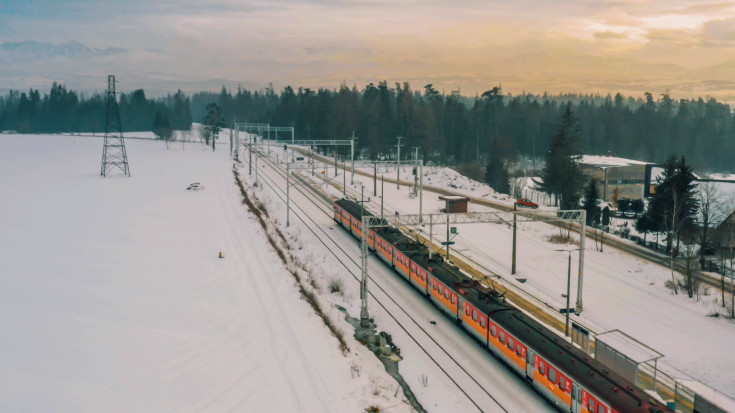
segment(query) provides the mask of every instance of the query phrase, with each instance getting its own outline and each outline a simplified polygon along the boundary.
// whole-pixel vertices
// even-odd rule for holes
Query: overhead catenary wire
[[[473,382],[504,412],[509,411],[496,399],[440,344],[379,284],[371,276],[370,279],[376,287],[422,332]],[[327,234],[321,226],[314,221],[299,205],[294,203],[292,209],[301,211],[296,216],[305,226],[348,272],[358,283],[360,279],[349,267],[324,241],[314,230],[311,225],[317,227],[322,234],[331,241],[338,250],[342,252],[355,267],[360,267],[352,258],[349,253]],[[481,411],[483,410],[451,375],[438,362],[430,353],[385,306],[373,293],[368,292],[375,301],[386,313],[436,365],[468,399],[474,405]],[[321,212],[331,218],[331,204],[326,211],[326,202],[319,198],[319,202],[315,201],[310,193],[306,192],[299,185],[293,188],[306,197],[306,199],[319,208]],[[267,185],[278,198],[285,202],[282,196],[283,190],[274,182],[273,178],[264,173],[261,177],[261,182]],[[266,163],[283,178],[284,172],[266,157]],[[308,224],[302,215],[306,216],[306,218],[312,225]]]

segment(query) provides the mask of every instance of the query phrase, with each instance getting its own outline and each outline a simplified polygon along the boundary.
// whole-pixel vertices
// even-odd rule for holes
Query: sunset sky
[[[647,91],[657,96],[668,91],[673,97],[712,96],[735,104],[735,2],[620,0],[614,1],[576,0],[570,1],[414,0],[368,1],[364,0],[178,1],[139,0],[117,1],[51,0],[35,1],[7,0],[0,3],[0,89],[48,88],[54,79],[74,89],[103,91],[107,74],[117,74],[121,91],[142,87],[154,95],[174,90],[218,89],[224,83],[260,90],[271,82],[278,91],[285,85],[335,88],[341,83],[362,87],[368,82],[409,82],[415,90],[430,82],[445,92],[458,89],[467,96],[501,85],[506,93],[580,92],[613,93],[640,96]]]

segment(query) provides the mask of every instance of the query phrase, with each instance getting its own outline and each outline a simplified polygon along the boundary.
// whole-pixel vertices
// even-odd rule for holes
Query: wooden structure
[[[464,213],[468,212],[468,206],[469,198],[464,196],[439,196],[439,199],[445,201],[446,204],[444,212],[453,213]]]

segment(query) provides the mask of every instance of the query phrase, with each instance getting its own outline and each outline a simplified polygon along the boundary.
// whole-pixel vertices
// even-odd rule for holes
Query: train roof
[[[334,202],[349,213],[349,214],[358,219],[362,219],[362,215],[364,211],[366,216],[372,216],[373,214],[368,211],[363,209],[359,204],[351,200],[347,199],[340,199]]]
[[[455,283],[462,281],[464,277],[458,270],[457,268],[444,261],[442,257],[435,255],[430,259],[427,251],[426,253],[411,257],[414,262],[431,273],[432,277],[435,278],[447,286],[455,290]]]
[[[534,350],[544,359],[563,370],[574,381],[582,381],[585,388],[606,403],[610,403],[616,411],[624,412],[649,411],[641,409],[644,402],[650,403],[652,397],[641,391],[631,382],[614,372],[592,357],[588,355],[533,319],[519,311],[501,312],[493,314],[491,318],[515,337],[525,343],[531,344]]]
[[[375,230],[382,238],[394,245],[420,266],[430,271],[434,277],[461,295],[468,302],[484,313],[510,334],[522,342],[530,345],[543,359],[560,368],[575,382],[582,382],[584,387],[619,412],[648,412],[645,404],[656,405],[666,411],[668,410],[629,381],[606,367],[601,363],[572,345],[549,329],[520,311],[487,288],[476,288],[477,281],[464,274],[456,267],[446,262],[439,256],[429,258],[426,246],[410,238],[397,229],[390,227],[382,227]],[[364,210],[354,201],[342,199],[335,202],[353,216],[361,219],[363,211],[367,216],[374,216],[368,211]]]

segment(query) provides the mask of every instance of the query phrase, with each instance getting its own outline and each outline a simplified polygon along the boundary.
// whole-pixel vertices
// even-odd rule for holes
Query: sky
[[[259,90],[272,83],[278,92],[285,86],[337,88],[342,83],[360,88],[370,82],[407,82],[416,90],[429,83],[446,94],[456,89],[468,97],[500,85],[505,93],[618,93],[635,96],[669,93],[674,99],[712,96],[735,104],[735,1],[643,0],[519,0],[513,1],[483,0],[238,0],[125,0],[5,0],[0,3],[0,89],[48,88],[56,80],[75,90],[103,91],[107,74],[116,74],[120,91],[145,88],[149,95],[163,94],[180,89],[190,91],[240,86]]]

